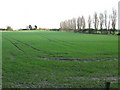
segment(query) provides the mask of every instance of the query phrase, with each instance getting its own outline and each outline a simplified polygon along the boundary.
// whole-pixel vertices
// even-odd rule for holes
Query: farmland
[[[2,66],[3,72],[3,84],[2,82],[3,88],[101,88],[105,87],[105,83],[106,81],[110,81],[111,83],[111,87],[118,87],[118,36],[116,35],[106,35],[88,34],[84,34],[69,32],[46,31],[7,31],[9,32],[4,31],[3,33],[2,31],[2,58],[3,68]]]

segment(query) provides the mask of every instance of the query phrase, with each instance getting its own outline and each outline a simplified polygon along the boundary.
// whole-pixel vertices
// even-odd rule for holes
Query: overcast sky
[[[84,15],[87,20],[89,15],[93,16],[93,14],[96,10],[97,13],[104,12],[104,10],[107,10],[108,14],[112,12],[112,8],[114,8],[118,9],[118,1],[120,0],[0,0],[0,28],[6,28],[6,26],[11,26],[15,29],[23,28],[27,28],[25,27],[30,24],[33,25],[37,25],[38,27],[47,28],[59,28],[60,26],[59,27],[60,22],[66,19],[70,19],[74,17],[76,18],[83,15]]]

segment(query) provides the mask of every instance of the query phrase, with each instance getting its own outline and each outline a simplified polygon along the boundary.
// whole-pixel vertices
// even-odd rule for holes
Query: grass
[[[2,32],[0,32],[0,90],[2,87]]]
[[[3,88],[57,88],[94,88],[101,88],[105,87],[104,83],[107,81],[111,81],[111,87],[118,87],[118,60],[116,60],[118,57],[118,36],[112,35],[104,35],[86,34],[82,34],[69,32],[65,32],[43,31],[14,31],[16,32],[10,31],[12,32],[3,32],[2,35],[3,35],[2,42],[3,48],[2,46],[3,52]]]

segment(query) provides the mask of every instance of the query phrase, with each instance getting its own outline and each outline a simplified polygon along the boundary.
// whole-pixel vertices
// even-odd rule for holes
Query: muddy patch
[[[66,79],[78,80],[82,80],[80,79],[85,80],[98,80],[98,81],[102,80],[107,81],[111,81],[111,83],[118,83],[118,80],[120,80],[120,77],[116,76],[108,77],[87,77],[81,76],[83,77],[70,77]]]
[[[47,60],[53,60],[66,61],[75,61],[88,62],[101,61],[117,61],[119,59],[115,58],[103,59],[76,59],[70,58],[72,59],[68,58],[64,58],[54,57],[44,57],[36,56],[36,58],[39,58]]]

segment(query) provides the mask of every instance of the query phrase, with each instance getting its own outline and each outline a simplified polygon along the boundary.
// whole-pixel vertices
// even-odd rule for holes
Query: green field
[[[116,35],[107,35],[87,34],[83,34],[70,32],[40,31],[13,31],[5,32],[6,31],[2,32],[2,45],[3,53],[2,51],[3,74],[3,88],[94,88],[104,88],[105,86],[104,82],[110,81],[111,83],[111,87],[118,87],[118,36]]]

